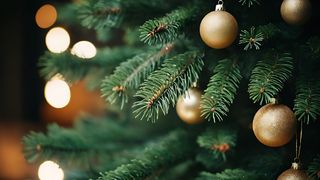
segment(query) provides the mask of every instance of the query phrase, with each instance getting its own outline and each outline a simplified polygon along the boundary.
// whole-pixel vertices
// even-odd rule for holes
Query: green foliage
[[[196,157],[196,161],[200,163],[207,169],[210,170],[219,170],[225,166],[228,162],[223,159],[223,156],[218,153],[215,153],[215,152],[211,150],[205,149],[202,148],[197,154]]]
[[[308,124],[311,120],[316,120],[317,118],[320,114],[319,110],[320,108],[320,83],[319,79],[313,77],[309,77],[303,76],[297,81],[296,88],[296,97],[294,103],[294,109],[293,109],[298,120],[304,122]]]
[[[170,167],[170,169],[166,169],[166,171],[161,171],[161,172],[160,176],[152,178],[148,178],[150,179],[155,180],[169,180],[174,178],[175,179],[186,179],[186,177],[190,177],[187,175],[190,170],[194,169],[195,165],[196,165],[192,159],[190,159],[185,161],[184,161],[180,163]]]
[[[273,24],[271,23],[265,25],[261,25],[256,28],[253,25],[250,29],[250,31],[248,30],[241,30],[239,44],[246,44],[246,47],[245,45],[244,50],[246,50],[254,48],[257,50],[259,50],[262,44],[261,43],[262,41],[270,39],[281,33],[280,29]]]
[[[253,6],[255,4],[259,5],[260,3],[260,1],[258,0],[239,0],[239,2],[243,5],[247,5],[249,7]]]
[[[262,25],[258,26],[256,30],[258,32],[256,33],[260,33],[264,36],[263,37],[265,40],[270,39],[275,36],[281,33],[280,29],[278,27],[271,23],[264,25]]]
[[[307,46],[310,50],[312,54],[311,56],[316,59],[316,58],[320,58],[320,37],[316,36],[314,37],[309,38],[309,39],[306,44],[307,44]]]
[[[89,28],[93,28],[97,30],[100,29],[104,29],[107,27],[114,27],[120,24],[121,22],[122,16],[121,12],[122,12],[120,1],[121,0],[97,0],[99,1],[92,0],[88,0],[82,2],[79,7],[78,13],[81,20],[81,24],[86,27]]]
[[[98,41],[102,42],[106,42],[112,40],[113,36],[114,37],[113,33],[113,29],[109,27],[104,27],[106,28],[101,28],[96,30],[96,37]]]
[[[150,45],[163,44],[165,44],[174,41],[181,33],[181,29],[185,24],[186,22],[190,21],[194,18],[196,13],[199,9],[198,8],[195,4],[189,4],[189,5],[177,9],[169,13],[163,17],[151,20],[146,21],[139,29],[140,33],[140,37],[142,41]]]
[[[55,4],[55,6],[57,11],[58,17],[57,15],[57,20],[59,23],[59,24],[61,23],[70,25],[74,25],[78,23],[77,15],[76,17],[75,14],[77,14],[78,6],[73,3],[64,3],[62,4]]]
[[[307,169],[309,177],[311,177],[313,179],[319,179],[320,175],[320,155],[317,155],[309,165],[308,167],[308,171]]]
[[[245,45],[244,50],[252,49],[253,47],[257,50],[259,50],[261,45],[260,41],[261,42],[264,40],[262,32],[257,31],[255,27],[251,27],[250,30],[251,31],[245,30],[241,30],[240,37],[239,45],[240,44],[246,44],[246,47]]]
[[[160,50],[149,50],[149,52],[139,54],[125,62],[121,63],[116,69],[112,75],[106,77],[102,82],[101,89],[102,95],[106,100],[112,104],[117,101],[121,101],[121,109],[128,100],[128,91],[136,89],[145,78],[159,66],[161,61],[167,54],[171,52],[173,45],[171,44],[167,44]]]
[[[132,56],[137,53],[142,51],[134,48],[122,47],[117,48],[110,48],[98,49],[97,53],[95,57],[89,60],[82,59],[67,52],[61,53],[59,54],[47,52],[42,56],[40,57],[38,65],[40,68],[40,74],[48,80],[57,74],[61,74],[66,80],[70,82],[74,82],[79,80],[85,77],[89,72],[93,71],[97,74],[99,74],[99,71],[104,74],[110,71],[114,66],[119,64],[119,63],[127,58]]]
[[[133,0],[85,0],[78,4],[78,16],[83,26],[88,28],[92,28],[96,30],[106,30],[109,28],[119,27],[121,25],[126,24],[124,25],[132,24],[137,25],[149,18],[162,14],[167,11],[171,8],[176,6],[177,2],[173,1],[169,3],[164,3],[164,0],[155,0],[151,1],[139,0],[131,1]],[[143,11],[145,13],[140,13]],[[161,4],[161,6],[158,5]]]
[[[194,146],[194,138],[188,132],[181,130],[175,130],[170,133],[166,136],[162,138],[156,143],[151,144],[147,146],[140,156],[130,161],[130,163],[120,166],[114,170],[101,174],[101,177],[98,178],[102,180],[119,179],[148,179],[148,177],[152,177],[156,176],[158,170],[160,173],[162,168],[166,168],[173,165],[173,164],[184,160],[192,155]]]
[[[196,82],[199,77],[199,74],[202,69],[203,63],[202,58],[203,54],[198,51],[189,51],[185,53],[178,55],[166,60],[163,64],[161,69],[154,71],[148,78],[140,87],[136,95],[139,100],[133,104],[134,112],[137,118],[151,120],[153,123],[159,116],[159,110],[164,114],[168,114],[170,103],[173,107],[178,97],[184,94],[187,89],[191,87],[194,82]]]
[[[295,64],[297,72],[309,71],[313,78],[298,79],[294,109],[297,118],[307,123],[318,118],[320,113],[320,83],[318,77],[320,50],[320,39],[317,34],[317,29],[308,30],[302,26],[296,27],[286,25],[278,14],[271,14],[267,18],[264,12],[279,11],[279,2],[275,0],[258,7],[262,0],[240,0],[234,3],[226,3],[228,11],[232,12],[244,29],[241,31],[239,44],[246,50],[253,49],[261,51],[243,51],[242,48],[232,47],[221,50],[215,50],[205,46],[201,40],[198,31],[200,21],[206,12],[213,10],[213,2],[208,0],[203,1],[195,0],[190,1],[172,0],[81,0],[70,3],[58,12],[60,24],[66,25],[78,35],[90,35],[91,31],[85,31],[78,29],[79,19],[82,25],[95,31],[97,36],[95,40],[102,41],[99,46],[122,43],[125,47],[99,49],[96,57],[89,60],[81,59],[67,52],[59,54],[45,53],[40,60],[41,75],[48,79],[60,73],[67,81],[74,82],[85,78],[86,82],[101,85],[102,96],[109,102],[119,102],[122,108],[132,94],[137,90],[133,107],[135,117],[154,122],[163,114],[168,114],[170,108],[174,106],[177,99],[196,82],[203,88],[210,77],[204,94],[201,99],[201,115],[207,119],[215,122],[222,121],[228,115],[243,76],[250,81],[248,87],[250,99],[261,104],[266,103],[280,92],[291,75]],[[173,127],[183,126],[181,121],[160,121],[156,125],[138,121],[132,121],[129,116],[124,119],[120,117],[131,115],[131,108],[111,113],[113,106],[108,106],[106,116],[119,116],[100,120],[90,118],[78,121],[72,129],[62,128],[55,125],[49,125],[47,133],[31,133],[23,138],[25,156],[29,162],[41,162],[49,159],[57,162],[64,170],[66,179],[86,179],[91,178],[108,179],[192,179],[206,168],[211,172],[202,172],[197,179],[237,180],[242,179],[275,179],[291,151],[287,151],[286,147],[266,153],[265,148],[255,142],[248,130],[248,115],[252,116],[252,106],[248,107],[243,100],[247,94],[239,93],[239,100],[244,102],[233,107],[237,111],[232,115],[237,116],[237,125],[241,127],[239,138],[234,128],[225,128],[219,127],[207,128],[206,124],[190,126],[185,130],[175,130],[164,137],[158,138],[158,133],[165,134]],[[318,177],[320,169],[320,156],[317,156],[307,170],[314,179]],[[291,54],[269,51],[272,46],[292,52],[298,61],[294,64]],[[203,55],[209,65],[199,78],[204,64]],[[307,138],[315,135],[312,129],[308,129]],[[212,77],[205,74],[215,66]],[[196,50],[200,47],[205,49],[205,54]],[[270,22],[272,23],[257,26],[256,24]],[[189,38],[186,43],[179,40]],[[315,23],[310,21],[310,28]],[[172,52],[171,43],[175,44]],[[145,47],[146,43],[153,47]],[[230,56],[233,59],[223,59]],[[161,119],[172,119],[165,117]]]
[[[271,98],[274,98],[277,94],[283,87],[286,80],[288,80],[292,73],[293,68],[293,64],[292,59],[293,59],[289,53],[278,54],[278,53],[272,51],[267,53],[263,60],[259,61],[253,70],[250,79],[248,90],[250,97],[256,104],[257,101],[261,105],[269,102]]]
[[[205,93],[202,97],[201,104],[201,108],[202,116],[210,120],[212,119],[214,122],[223,120],[223,116],[226,116],[228,111],[229,111],[229,107],[232,103],[234,99],[237,89],[240,83],[242,77],[240,73],[239,67],[237,66],[235,62],[229,59],[224,59],[219,61],[218,65],[214,68],[214,74],[211,78]]]
[[[142,44],[141,40],[140,42],[139,33],[139,29],[137,28],[132,28],[134,29],[128,28],[125,31],[125,33],[123,39],[126,44],[130,46],[132,46],[138,44]]]
[[[207,172],[202,172],[198,178],[196,179],[199,180],[211,180],[215,179],[220,180],[254,180],[259,179],[259,175],[258,177],[255,173],[247,171],[240,169],[226,169],[222,172],[218,173],[215,174]]]
[[[197,142],[199,146],[208,150],[211,152],[214,159],[219,159],[221,156],[225,162],[226,160],[226,153],[233,149],[236,145],[237,136],[235,131],[230,129],[222,128],[216,128],[210,129],[208,128],[205,132],[198,136],[197,141]]]
[[[145,131],[136,132],[136,128],[132,127],[127,127],[123,124],[117,123],[111,119],[82,119],[77,121],[73,129],[60,128],[60,127],[54,124],[49,126],[47,134],[32,132],[23,138],[24,152],[26,159],[30,162],[40,162],[49,159],[54,159],[64,164],[81,166],[85,166],[85,168],[89,168],[93,163],[97,163],[95,167],[100,166],[112,168],[126,161],[126,158],[130,158],[138,153],[133,153],[136,145],[143,142],[142,141]],[[96,158],[100,159],[99,163],[92,161]],[[121,154],[122,158],[116,157]],[[131,152],[127,150],[131,148]]]
[[[250,150],[248,151],[244,152],[251,155],[246,158],[249,158],[240,163],[242,164],[246,164],[247,165],[247,169],[253,172],[255,172],[255,174],[259,174],[259,176],[263,179],[276,179],[280,172],[284,170],[282,168],[287,162],[280,151],[268,150],[267,152],[255,153],[258,151]]]

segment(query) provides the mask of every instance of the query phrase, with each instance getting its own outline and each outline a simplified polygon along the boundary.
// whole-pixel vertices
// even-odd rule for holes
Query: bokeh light
[[[64,176],[64,172],[63,171],[59,166],[59,165],[52,161],[44,161],[39,167],[38,172],[38,176],[40,180],[63,180]]]
[[[56,108],[62,108],[68,105],[69,102],[71,97],[70,89],[67,83],[63,80],[57,77],[55,77],[46,83],[44,92],[46,101],[52,106]]]
[[[53,25],[55,22],[57,18],[57,12],[54,6],[53,6],[49,4],[44,4],[46,5],[41,6],[38,10],[35,17],[36,23],[40,28],[47,28]]]
[[[96,48],[91,42],[87,41],[80,41],[75,44],[74,45],[71,50],[71,53],[79,57],[80,58],[88,59],[92,58],[96,55],[97,51]]]
[[[60,53],[64,51],[69,47],[70,43],[70,37],[67,31],[61,27],[56,27],[54,28],[53,28],[47,33],[46,38],[46,43],[47,47],[51,52],[56,53]]]

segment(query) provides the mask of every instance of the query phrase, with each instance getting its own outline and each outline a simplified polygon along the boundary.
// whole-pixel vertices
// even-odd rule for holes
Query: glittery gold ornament
[[[283,20],[289,24],[294,25],[301,25],[305,23],[309,18],[311,14],[311,5],[309,1],[310,0],[284,0],[281,5],[281,10],[280,10]]]
[[[190,88],[185,95],[184,95],[180,97],[179,98],[176,105],[176,109],[177,113],[181,120],[187,123],[188,124],[197,124],[202,122],[203,120],[203,118],[201,116],[200,103],[202,92],[196,88]]]
[[[289,142],[292,138],[295,132],[296,122],[294,114],[291,109],[284,105],[280,104],[270,103],[260,108],[255,114],[252,126],[253,126],[253,131],[257,139],[263,144],[272,147],[278,147],[284,145]]]
[[[300,169],[300,167],[298,163],[292,163],[292,167],[289,169],[280,174],[280,176],[276,179],[279,180],[307,180],[309,179],[307,174],[306,171]]]
[[[202,19],[200,26],[200,35],[205,44],[206,44],[210,47],[217,49],[220,49],[225,48],[229,46],[233,43],[237,36],[238,32],[238,24],[235,18],[229,13],[223,10],[223,4],[218,4],[217,6],[221,5],[219,6],[221,7],[216,7],[216,10],[209,13]]]

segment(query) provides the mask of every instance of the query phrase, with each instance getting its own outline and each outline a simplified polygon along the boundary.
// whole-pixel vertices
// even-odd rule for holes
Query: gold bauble
[[[181,120],[188,124],[197,124],[202,122],[203,120],[203,118],[201,116],[200,103],[202,92],[196,88],[190,88],[185,95],[179,97],[178,102],[177,100],[176,109],[177,113]]]
[[[283,20],[289,24],[294,25],[301,25],[305,23],[309,18],[311,14],[311,5],[309,1],[310,0],[284,0],[281,5],[281,10],[280,10]]]
[[[202,20],[200,26],[200,35],[202,39],[208,46],[216,49],[220,49],[225,48],[229,46],[233,43],[237,36],[238,32],[238,25],[236,19],[229,13],[225,11],[220,10],[218,11],[213,11],[207,14]]]
[[[300,166],[296,164],[298,163],[293,163],[292,167],[289,169],[280,174],[280,176],[276,179],[279,180],[307,180],[309,179],[307,174],[306,171],[300,169],[299,167]]]
[[[272,147],[278,147],[287,144],[292,138],[295,132],[296,121],[294,114],[291,109],[284,105],[270,103],[260,108],[255,114],[252,126],[253,126],[253,131],[257,139],[263,144]]]

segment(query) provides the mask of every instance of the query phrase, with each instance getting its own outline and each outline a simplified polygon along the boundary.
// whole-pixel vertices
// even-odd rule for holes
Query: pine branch
[[[239,44],[246,44],[246,46],[244,48],[244,50],[246,50],[254,48],[257,50],[259,50],[262,45],[261,42],[272,38],[281,32],[276,26],[270,23],[269,24],[263,25],[261,25],[256,28],[253,25],[250,29],[250,31],[248,30],[241,30]]]
[[[121,47],[119,48],[107,48],[99,50],[98,51],[97,55],[93,58],[89,60],[84,60],[73,55],[67,52],[58,54],[47,52],[42,56],[40,57],[38,65],[40,68],[40,74],[48,80],[54,76],[59,73],[69,82],[74,82],[80,80],[90,72],[90,70],[101,71],[106,72],[119,63],[129,57],[130,57],[139,52],[142,51],[134,48],[129,48]]]
[[[151,0],[153,1],[137,0],[134,1],[130,0],[87,0],[78,4],[77,6],[79,19],[81,20],[81,24],[85,27],[90,28],[97,30],[101,30],[115,27],[119,27],[120,25],[125,23],[126,25],[131,24],[135,25],[140,24],[146,20],[154,17],[161,14],[161,15],[181,3],[182,2],[177,1],[173,1],[169,3],[163,0]],[[140,13],[143,11],[145,13]],[[158,5],[161,4],[161,6]]]
[[[236,142],[237,138],[236,132],[233,130],[228,129],[224,128],[223,129],[219,128],[215,128],[213,129],[207,129],[205,132],[198,136],[197,141],[200,147],[204,148],[210,151],[212,155],[215,159],[219,159],[222,158],[225,162],[226,160],[226,153],[228,152],[236,146]]]
[[[307,172],[308,170],[308,173],[309,177],[313,179],[319,179],[320,177],[320,155],[317,155],[309,165],[308,168]]]
[[[228,111],[229,111],[229,107],[232,103],[235,97],[236,92],[239,85],[242,77],[240,73],[239,67],[235,63],[235,62],[229,59],[225,59],[219,61],[218,65],[214,68],[214,74],[211,78],[207,88],[204,95],[202,96],[201,105],[202,112],[202,116],[210,120],[212,119],[214,122],[223,120],[223,116],[226,116]]]
[[[136,132],[136,128],[128,128],[122,124],[116,123],[111,119],[102,120],[82,119],[83,120],[78,120],[73,129],[69,129],[61,128],[56,125],[49,125],[47,134],[33,132],[23,138],[24,152],[26,159],[30,162],[40,161],[48,159],[55,159],[63,163],[68,164],[85,165],[90,166],[91,159],[99,158],[99,162],[102,163],[113,158],[122,153],[124,159],[126,157],[131,157],[131,154],[122,150],[126,147],[125,149],[133,149],[137,144],[141,143],[141,139],[143,139],[144,131]],[[114,161],[110,166],[119,164],[120,158],[119,161],[115,160]]]
[[[93,0],[89,0],[81,3],[79,7],[79,12],[78,12],[80,20],[82,25],[88,28],[93,28],[97,30],[100,29],[104,29],[107,27],[114,27],[118,26],[121,22],[122,18],[122,11],[121,7],[120,0],[99,0],[97,1]]]
[[[139,29],[140,33],[140,37],[142,41],[150,45],[163,44],[165,44],[173,41],[181,34],[180,29],[184,26],[186,22],[193,20],[193,19],[199,8],[197,5],[193,4],[189,4],[189,5],[177,9],[168,14],[163,17],[151,20],[146,21]]]
[[[105,99],[112,104],[117,101],[121,101],[121,109],[128,100],[128,91],[138,88],[138,87],[145,78],[160,65],[160,63],[164,56],[165,56],[171,52],[174,44],[166,44],[160,51],[156,51],[152,50],[149,52],[137,55],[131,59],[127,61],[120,64],[112,75],[106,77],[102,82],[101,88],[102,94]]]
[[[134,159],[128,164],[123,165],[112,171],[101,174],[100,180],[121,179],[147,179],[162,168],[165,168],[174,164],[180,161],[184,160],[192,155],[194,146],[194,138],[188,132],[180,130],[175,130],[165,137],[164,137],[158,142],[150,145],[142,152],[140,156]]]
[[[84,140],[77,135],[79,134],[68,132],[70,133],[62,133],[60,129],[58,129],[57,125],[52,125],[48,127],[49,132],[48,136],[42,133],[38,133],[32,132],[28,135],[23,138],[24,148],[24,152],[26,159],[30,162],[40,161],[42,160],[51,159],[66,160],[66,158],[72,161],[75,160],[74,164],[88,162],[89,151],[94,151],[92,147],[88,146]],[[52,134],[58,132],[61,134]],[[77,157],[82,157],[78,159]]]
[[[255,29],[255,27],[251,27],[250,30],[251,31],[245,30],[241,30],[240,37],[239,45],[240,44],[246,44],[246,47],[245,45],[244,50],[252,49],[253,47],[257,50],[259,50],[261,45],[260,41],[261,42],[262,42],[264,38],[263,37],[264,35],[260,32]]]
[[[151,74],[148,78],[140,87],[136,95],[140,100],[134,103],[133,107],[134,109],[134,113],[136,118],[151,120],[153,123],[159,116],[159,111],[161,111],[164,115],[168,113],[169,108],[170,104],[174,105],[178,97],[183,94],[187,89],[191,87],[194,82],[199,78],[199,74],[202,69],[203,63],[202,59],[202,54],[198,51],[190,51],[183,54],[178,55],[166,60],[161,69],[156,71]]]
[[[259,102],[260,105],[264,103],[268,103],[270,99],[277,95],[283,87],[286,80],[288,80],[292,73],[293,68],[293,64],[292,59],[293,59],[289,53],[284,53],[280,55],[273,52],[267,54],[262,61],[259,61],[253,70],[250,79],[248,90],[250,97],[255,103]]]
[[[260,5],[260,1],[258,0],[239,0],[239,4],[240,3],[243,5],[247,5],[249,8],[255,4]]]
[[[215,179],[224,180],[246,180],[250,179],[251,180],[255,180],[259,179],[259,175],[258,177],[255,173],[247,171],[240,169],[225,169],[225,170],[219,173],[213,174],[214,173],[204,172],[200,173],[200,176],[196,179],[199,180],[211,180]]]
[[[309,77],[303,76],[297,81],[296,96],[294,103],[294,107],[293,109],[298,120],[304,122],[308,124],[311,120],[315,121],[320,114],[319,108],[320,110],[320,84],[319,79],[313,78],[315,77]]]

